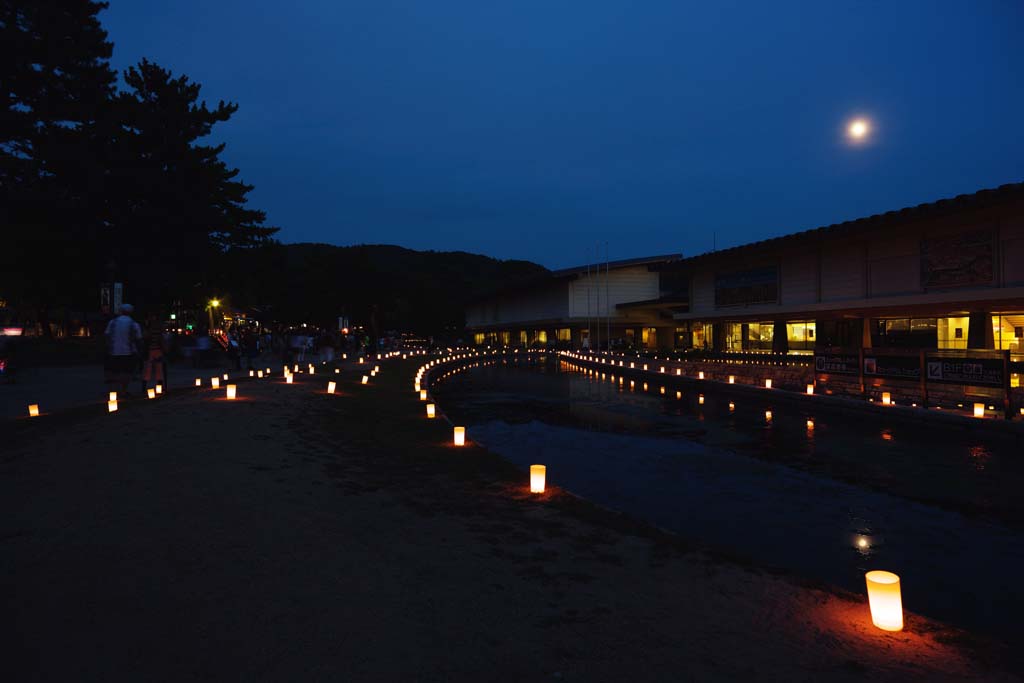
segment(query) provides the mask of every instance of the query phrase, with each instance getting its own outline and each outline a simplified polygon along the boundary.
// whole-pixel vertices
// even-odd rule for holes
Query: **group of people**
[[[130,382],[137,371],[141,370],[142,393],[144,393],[151,383],[156,384],[166,383],[166,344],[162,329],[152,315],[148,321],[146,331],[131,317],[135,309],[129,304],[121,304],[118,315],[109,321],[105,331],[107,350],[105,362],[105,374],[108,385],[119,387],[119,391],[127,395]]]

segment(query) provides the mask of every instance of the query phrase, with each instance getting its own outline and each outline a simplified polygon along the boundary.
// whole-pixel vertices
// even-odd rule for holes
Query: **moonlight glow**
[[[858,118],[853,120],[848,124],[847,131],[848,137],[853,141],[857,142],[864,141],[868,136],[870,132],[870,124],[866,119]]]

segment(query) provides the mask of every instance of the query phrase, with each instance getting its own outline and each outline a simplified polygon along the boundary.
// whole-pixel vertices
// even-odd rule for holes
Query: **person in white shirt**
[[[127,394],[127,387],[136,368],[138,361],[142,338],[141,328],[132,318],[133,307],[129,304],[123,304],[119,310],[120,314],[108,323],[105,333],[107,344],[107,354],[105,367],[106,373],[106,380],[108,384],[120,384],[120,392]]]

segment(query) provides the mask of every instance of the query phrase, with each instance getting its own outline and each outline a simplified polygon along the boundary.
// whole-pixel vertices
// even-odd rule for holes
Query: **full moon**
[[[848,135],[854,140],[861,140],[865,138],[869,131],[869,123],[864,119],[855,119],[848,125]]]

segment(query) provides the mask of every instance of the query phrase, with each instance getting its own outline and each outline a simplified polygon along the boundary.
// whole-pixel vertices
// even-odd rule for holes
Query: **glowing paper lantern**
[[[813,419],[807,419],[806,422],[806,427],[808,431],[813,431],[815,426],[814,423]]]
[[[426,416],[431,419],[435,418],[435,403],[426,403]]]
[[[703,394],[699,394],[698,397],[698,403],[703,406],[705,399]]]
[[[807,395],[813,395],[814,393],[814,385],[812,384],[807,384],[806,387],[806,391]]]
[[[220,382],[219,378],[218,377],[214,377],[212,378],[211,379],[211,384],[212,388],[216,389],[219,388]]]
[[[531,493],[544,493],[545,489],[546,471],[546,466],[534,464],[530,466],[530,489]]]
[[[147,389],[147,395],[148,399],[155,399],[156,395],[156,392],[154,388],[151,388]]]
[[[733,375],[729,375],[728,378],[728,383],[730,384],[734,384],[735,382],[735,376]]]
[[[118,400],[116,391],[109,392],[108,399],[110,401],[116,401]]]
[[[423,389],[421,389],[419,393],[420,400],[422,401],[426,401],[427,399],[427,390]]]
[[[295,364],[292,371],[294,372],[298,372],[299,370],[298,364]]]
[[[645,392],[648,390],[648,383],[646,382],[644,382],[642,387]]]
[[[661,366],[659,370],[660,373],[665,373],[665,367],[663,366]]]
[[[108,413],[116,412],[118,409],[118,402],[115,400],[108,400]]]
[[[729,407],[729,411],[732,412],[735,410],[735,403],[730,401],[728,405]]]
[[[251,369],[249,371],[249,375],[250,377],[254,377],[255,375],[255,371]]]
[[[704,373],[703,371],[699,371],[698,374],[698,379],[703,380],[704,378]]]
[[[336,373],[334,374],[340,374],[340,370],[339,368],[335,368],[334,372]]]
[[[195,386],[200,387],[201,385],[201,378],[196,378],[195,381]]]
[[[465,427],[459,426],[455,426],[453,432],[453,440],[455,446],[464,446],[465,442]]]
[[[228,373],[224,373],[223,376],[223,378],[226,382],[229,378],[229,377]]]
[[[336,382],[332,381],[331,380],[328,384],[327,389],[327,393],[330,394],[334,394],[336,390]]]
[[[766,410],[765,413],[765,418],[766,422],[771,422],[773,418],[773,415],[771,410]]]
[[[984,418],[985,414],[985,405],[982,403],[974,403],[973,408],[973,416],[977,418]]]
[[[899,575],[886,571],[877,570],[868,572],[865,576],[870,610],[873,624],[880,629],[887,631],[901,631],[903,627],[903,618],[900,582]]]
[[[770,378],[766,378],[765,381],[765,388],[767,389],[771,389],[772,387],[772,379]]]
[[[30,417],[37,417],[40,413],[38,404],[31,404],[28,406],[28,410]]]
[[[236,384],[228,384],[226,387],[226,397],[228,400],[232,400],[236,399]]]
[[[676,394],[676,399],[679,400],[682,398],[682,394],[681,391],[677,391]]]
[[[289,374],[290,375],[286,375],[285,380],[287,384],[292,384],[293,382],[293,375]]]
[[[368,383],[369,377],[365,375],[363,375],[361,380],[361,384],[365,385]]]
[[[162,384],[157,383],[155,387],[155,391],[157,395],[161,395],[163,391],[163,387]]]
[[[677,368],[675,373],[677,376],[681,376],[681,369]]]
[[[264,374],[265,373],[261,370],[260,369],[257,373],[257,378],[263,378]]]
[[[882,395],[882,403],[885,405],[890,405],[891,403],[891,393],[889,392],[883,392]]]
[[[663,386],[661,387],[660,388],[660,393],[661,395],[665,395],[666,391],[664,386]]]

